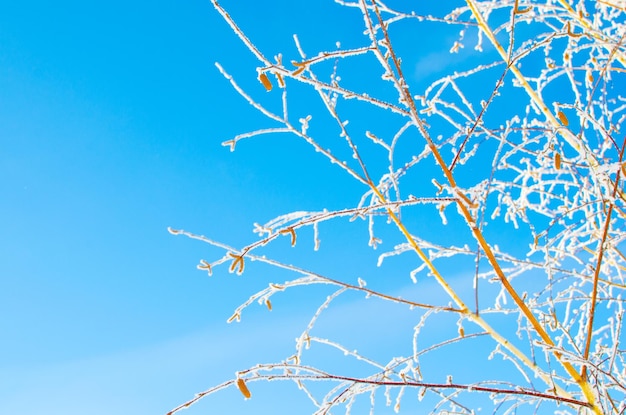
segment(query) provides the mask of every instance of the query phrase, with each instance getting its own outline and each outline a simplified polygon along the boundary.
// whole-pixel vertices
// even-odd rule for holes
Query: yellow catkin
[[[561,158],[560,153],[556,152],[554,155],[554,164],[556,169],[559,170],[561,167]]]
[[[285,84],[282,75],[278,73],[275,74],[276,76],[280,87],[283,88],[285,87]]]
[[[251,394],[244,380],[244,379],[239,378],[236,383],[238,388],[247,400],[248,399],[251,397]]]
[[[290,234],[291,238],[291,246],[295,246],[296,242],[296,233],[292,226],[288,228],[280,231],[278,232],[281,234]]]
[[[233,262],[231,264],[229,268],[229,272],[233,272],[236,270],[237,274],[240,275],[243,273],[245,265],[243,255],[239,256],[229,252],[228,255],[233,258]]]
[[[206,261],[203,259],[202,259],[197,267],[200,270],[204,270],[208,271],[209,275],[212,275],[212,269],[211,264]]]
[[[266,305],[269,311],[273,310],[272,309],[272,305],[270,300],[268,298],[265,302]]]
[[[292,64],[298,68],[296,70],[292,72],[291,76],[296,76],[303,72],[306,68],[307,66],[307,62],[302,62],[292,61]]]
[[[571,37],[577,38],[582,36],[582,34],[575,34],[571,29],[570,22],[567,23],[568,35]]]
[[[561,111],[560,110],[557,114],[558,117],[562,124],[567,127],[569,124],[569,122],[565,114]]]
[[[293,228],[289,228],[289,230],[291,237],[291,245],[292,247],[295,246],[296,242],[296,234]]]
[[[271,82],[268,77],[265,73],[261,73],[259,76],[259,79],[260,81],[267,91],[271,91],[272,90],[272,86]]]

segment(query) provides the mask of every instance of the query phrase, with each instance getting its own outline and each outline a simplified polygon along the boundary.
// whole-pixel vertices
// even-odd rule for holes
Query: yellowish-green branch
[[[400,63],[392,47],[388,32],[377,6],[375,0],[371,1],[386,42],[386,48],[398,74],[399,86],[403,99],[409,107],[413,121],[428,145],[432,153],[447,179],[456,197],[456,202],[464,218],[503,286],[521,312],[526,318],[545,344],[549,346],[555,346],[554,342],[508,280],[489,245],[476,224],[467,205],[467,198],[457,186],[452,173],[418,115],[417,108],[405,82]],[[394,212],[388,210],[389,215],[418,255],[424,262],[439,283],[461,309],[467,310],[468,316],[492,335],[492,337],[509,350],[550,384],[550,379],[520,351],[505,339],[499,337],[495,331],[478,315],[472,313],[440,274],[434,265],[419,247]],[[561,364],[572,379],[578,384],[595,414],[602,415],[597,400],[590,386],[580,375],[570,363],[564,360],[562,354],[554,349],[553,354]],[[506,61],[506,53],[498,42],[472,0],[467,1],[481,28],[491,40]],[[555,118],[515,66],[511,64],[511,70],[522,80],[527,90],[537,102],[553,125],[559,125]],[[566,139],[578,150],[582,151],[577,141],[567,129]],[[384,197],[372,183],[371,188],[376,192],[381,202],[385,203]],[[373,36],[373,30],[370,26],[370,31]]]

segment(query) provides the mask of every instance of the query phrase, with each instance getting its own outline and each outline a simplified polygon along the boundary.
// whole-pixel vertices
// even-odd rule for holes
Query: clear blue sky
[[[257,289],[288,277],[266,268],[237,277],[222,269],[211,278],[194,269],[200,258],[213,259],[222,254],[198,242],[167,234],[167,227],[184,228],[239,247],[254,240],[252,225],[291,211],[355,206],[364,190],[301,143],[278,136],[243,142],[233,154],[220,143],[240,132],[268,125],[230,87],[213,65],[218,60],[245,86],[262,90],[256,78],[256,63],[207,1],[96,2],[27,0],[0,4],[0,326],[0,414],[160,414],[255,363],[280,360],[291,353],[294,338],[300,333],[319,299],[297,292],[279,298],[272,313],[258,307],[245,315],[242,324],[225,324],[232,310]],[[361,44],[362,21],[357,11],[342,11],[330,2],[286,2],[269,10],[259,3],[229,2],[225,5],[269,56],[288,49],[295,57],[291,34],[298,32],[304,48],[314,52],[333,49],[335,42]],[[350,237],[338,235],[334,242],[323,239],[321,251],[311,257],[311,241],[304,239],[292,259],[353,282],[360,276],[368,276],[377,256],[359,257]],[[407,66],[416,70],[410,81],[423,86],[444,67],[472,60],[472,51],[450,56],[418,39],[407,38],[405,46],[416,53],[404,57]],[[245,403],[236,390],[225,391],[186,413],[224,413],[227,401],[232,414],[272,404],[268,387],[255,384],[255,399]],[[359,305],[351,311],[372,320],[394,316]],[[400,272],[391,290],[411,290],[408,274]],[[359,253],[367,246],[366,225],[360,228]],[[338,262],[337,251],[353,260],[348,264]],[[341,335],[343,327],[330,324],[330,332]],[[383,344],[395,344],[392,329]],[[417,223],[417,230],[427,231],[429,225]],[[412,267],[396,259],[398,266]]]

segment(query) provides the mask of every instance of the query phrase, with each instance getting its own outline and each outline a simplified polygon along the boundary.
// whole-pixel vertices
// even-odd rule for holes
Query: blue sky
[[[207,247],[167,234],[167,226],[194,227],[221,237],[243,235],[228,242],[238,243],[251,235],[250,213],[238,209],[265,179],[219,145],[227,124],[215,121],[232,116],[216,97],[227,94],[227,84],[217,85],[213,63],[229,46],[211,40],[217,37],[217,16],[206,2],[189,2],[183,7],[166,2],[84,4],[80,2],[26,2],[1,5],[0,40],[1,125],[2,216],[1,327],[3,334],[0,364],[3,382],[0,413],[109,413],[114,410],[130,413],[163,413],[200,389],[233,374],[233,366],[213,377],[197,376],[211,371],[209,345],[234,334],[224,323],[230,311],[244,297],[247,287],[205,277],[193,268]],[[195,355],[204,370],[186,361],[179,370],[174,359]]]
[[[57,414],[164,413],[201,391],[256,363],[280,360],[292,353],[293,343],[326,291],[312,289],[312,298],[300,291],[276,297],[274,312],[255,307],[245,314],[242,324],[225,324],[234,308],[267,283],[288,278],[284,273],[259,267],[239,278],[221,269],[211,278],[194,269],[200,258],[214,259],[222,253],[201,243],[168,234],[167,227],[183,228],[238,247],[254,240],[253,226],[290,211],[332,209],[355,206],[364,190],[300,142],[280,136],[242,142],[233,154],[220,144],[235,134],[264,126],[265,120],[235,94],[213,65],[218,60],[245,87],[260,89],[254,60],[207,1],[128,3],[114,0],[104,3],[23,1],[0,4],[0,218],[2,222],[0,276],[0,413]],[[283,1],[270,9],[232,1],[225,5],[262,50],[270,56],[281,51],[296,56],[291,34],[297,32],[304,47],[314,52],[332,49],[337,40],[347,47],[361,45],[362,20],[356,10],[345,11],[330,3]],[[321,226],[322,250],[312,255],[311,235],[304,234],[297,250],[278,244],[275,254],[354,282],[358,276],[375,278],[376,255],[367,256],[367,228]],[[472,50],[451,56],[419,39],[405,38],[406,66],[417,71],[409,79],[422,89],[449,65],[472,65]],[[235,389],[218,394],[187,413],[228,409],[234,413],[276,405],[270,388],[255,384],[255,399],[245,402]],[[401,275],[386,287],[397,293],[414,290],[405,271],[416,265],[412,259],[391,259],[386,272]],[[343,303],[348,315],[368,316],[368,325],[380,314],[350,298]],[[395,330],[384,332],[385,320],[394,318],[391,309],[380,322],[386,340],[372,346],[372,354],[405,339],[394,338]],[[329,333],[341,334],[346,326],[339,320],[327,323]],[[414,221],[416,232],[429,232],[429,224]],[[361,236],[360,246],[344,229]],[[434,290],[429,282],[419,290]],[[332,230],[337,239],[323,237]],[[352,82],[366,82],[358,76]]]

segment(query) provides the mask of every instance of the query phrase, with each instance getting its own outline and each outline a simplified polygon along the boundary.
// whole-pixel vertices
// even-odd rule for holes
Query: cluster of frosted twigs
[[[471,414],[481,407],[495,413],[568,413],[623,414],[626,410],[626,348],[623,328],[626,257],[626,194],[624,190],[626,134],[626,4],[621,0],[524,0],[442,2],[427,14],[402,8],[422,6],[413,3],[372,0],[334,1],[361,22],[360,46],[309,52],[296,35],[284,53],[271,57],[255,46],[253,32],[244,32],[223,6],[212,0],[213,6],[256,59],[260,89],[245,88],[220,64],[218,69],[234,90],[267,119],[268,126],[240,133],[223,143],[233,151],[242,141],[285,133],[305,142],[339,174],[347,175],[363,195],[343,210],[277,212],[277,218],[254,229],[259,238],[244,247],[234,247],[185,231],[169,231],[199,239],[223,250],[223,256],[198,266],[210,273],[222,264],[241,275],[249,262],[262,262],[295,274],[294,279],[270,285],[244,302],[228,321],[239,320],[243,311],[256,301],[272,309],[271,296],[295,287],[323,285],[333,292],[322,300],[296,343],[295,353],[281,361],[239,371],[236,378],[200,394],[171,413],[232,384],[247,398],[254,396],[247,385],[256,381],[282,380],[294,382],[313,405],[315,413],[348,412],[365,400],[373,413],[378,405]],[[412,255],[414,265],[406,274],[415,282],[428,278],[446,298],[417,293],[409,299],[385,288],[371,289],[357,276],[333,278],[265,256],[263,250],[284,237],[294,246],[305,229],[313,228],[315,250],[321,245],[318,225],[331,221],[353,223],[359,230],[364,220],[369,233],[368,252],[376,254],[382,270],[391,257]],[[333,303],[349,292],[415,311],[407,353],[373,358],[326,337],[316,336],[314,328]],[[442,50],[459,57],[435,75],[412,70],[425,67],[400,34],[413,29],[437,32]],[[359,366],[358,376],[309,365],[306,360],[323,347],[336,350]],[[467,373],[462,359],[489,362],[495,357],[504,359],[510,373],[500,371]],[[461,363],[439,368],[428,363],[461,352]],[[397,240],[382,253],[376,250],[391,231]],[[429,232],[416,225],[416,218],[429,221]],[[332,141],[318,133],[325,130],[338,132]],[[428,333],[436,326],[438,339],[429,341]],[[303,113],[302,102],[315,103]],[[454,276],[450,272],[451,266],[463,268]],[[364,77],[370,90],[362,89]],[[364,333],[363,342],[374,341]]]

